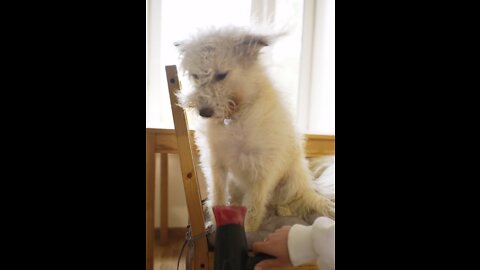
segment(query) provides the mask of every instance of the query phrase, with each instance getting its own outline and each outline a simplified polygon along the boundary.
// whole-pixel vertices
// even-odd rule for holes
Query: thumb
[[[280,267],[284,265],[277,259],[268,259],[262,261],[257,264],[256,265],[254,269],[257,270],[263,270],[274,267]]]

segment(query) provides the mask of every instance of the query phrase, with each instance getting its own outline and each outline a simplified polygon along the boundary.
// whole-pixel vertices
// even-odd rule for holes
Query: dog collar
[[[225,118],[224,121],[224,125],[229,125],[231,123],[232,119],[230,118]]]

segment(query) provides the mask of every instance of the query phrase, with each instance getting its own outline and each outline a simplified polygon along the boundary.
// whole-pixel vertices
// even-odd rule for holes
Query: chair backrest
[[[176,66],[166,66],[166,71],[172,111],[178,148],[180,163],[189,218],[192,239],[196,239],[193,259],[190,263],[193,270],[204,270],[209,269],[208,246],[207,239],[205,235],[206,231],[200,192],[197,175],[193,160],[191,141],[189,137],[188,124],[186,115],[184,111],[180,106],[175,93],[181,89]]]

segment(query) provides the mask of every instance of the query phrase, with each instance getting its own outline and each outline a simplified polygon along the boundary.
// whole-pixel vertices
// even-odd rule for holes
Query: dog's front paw
[[[244,226],[245,224],[245,230],[246,232],[250,232],[257,231],[258,230],[260,226],[262,221],[255,208],[249,208],[246,216]]]
[[[254,232],[258,230],[260,226],[260,222],[246,220],[245,223],[245,231],[248,232]]]
[[[293,214],[291,210],[288,205],[284,205],[286,206],[277,206],[276,213],[279,216],[292,216]]]

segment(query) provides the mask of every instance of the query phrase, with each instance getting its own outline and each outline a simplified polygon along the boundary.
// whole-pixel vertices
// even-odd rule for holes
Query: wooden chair
[[[179,103],[175,94],[176,91],[180,90],[180,83],[178,77],[176,66],[166,66],[166,71],[172,111],[173,116],[182,176],[189,217],[191,238],[194,239],[194,254],[190,262],[186,262],[191,265],[193,270],[204,270],[213,268],[213,260],[209,261],[209,255],[205,224],[197,174],[193,160],[192,147],[188,127],[187,118],[183,109],[177,105]]]
[[[166,66],[166,71],[172,111],[174,121],[177,144],[180,161],[182,176],[188,211],[191,237],[194,244],[194,256],[190,257],[190,261],[188,262],[193,270],[202,270],[213,269],[213,252],[209,252],[206,234],[204,215],[196,170],[193,157],[192,149],[194,149],[192,136],[188,129],[188,125],[187,118],[184,111],[181,107],[177,106],[178,102],[175,92],[180,90],[180,83],[178,77],[176,66]],[[310,140],[310,152],[308,149],[308,140],[307,143],[307,155],[314,156],[325,154],[325,149],[328,149],[327,153],[330,154],[334,151],[331,144],[319,148],[318,146],[324,143],[322,140]],[[319,269],[314,265],[304,265],[290,269],[315,270]],[[314,137],[319,135],[309,135]]]

